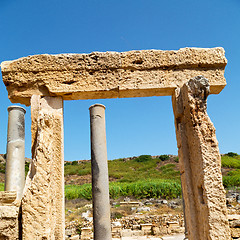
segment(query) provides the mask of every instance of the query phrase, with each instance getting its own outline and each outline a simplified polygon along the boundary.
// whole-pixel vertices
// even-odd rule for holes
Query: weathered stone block
[[[65,236],[64,231],[65,227],[64,196],[64,168],[63,145],[63,103],[61,98],[54,98],[50,97],[40,98],[40,96],[33,96],[31,106],[32,104],[32,148],[33,158],[30,167],[30,171],[27,176],[23,199],[22,200],[22,218],[23,240],[43,239],[48,240],[62,240]]]
[[[215,133],[215,129],[207,114],[206,107],[206,101],[210,90],[209,81],[205,78],[201,76],[192,79],[184,85],[181,89],[177,89],[173,98],[173,105],[179,157],[180,170],[185,206],[185,210],[188,234],[190,240],[222,239],[226,240],[230,239],[230,232],[227,218],[226,199],[225,192],[222,181],[221,166],[221,158]]]
[[[0,240],[15,240],[19,239],[19,207],[15,206],[0,206]]]
[[[224,76],[224,69],[227,62],[225,57],[223,48],[214,48],[210,49],[196,48],[184,48],[177,51],[146,50],[125,52],[121,53],[115,52],[97,52],[89,54],[79,54],[39,55],[31,56],[12,61],[3,62],[1,65],[3,80],[7,88],[10,101],[29,105],[31,96],[35,94],[43,96],[60,96],[65,100],[88,99],[103,98],[160,96],[173,95],[175,87],[181,87],[188,80],[198,75],[202,75],[209,79],[211,93],[218,93],[223,89],[226,84]]]
[[[17,196],[17,192],[15,191],[0,191],[0,206],[11,205],[13,204],[16,199]]]
[[[240,228],[231,228],[231,237],[235,239],[239,239],[240,237]]]

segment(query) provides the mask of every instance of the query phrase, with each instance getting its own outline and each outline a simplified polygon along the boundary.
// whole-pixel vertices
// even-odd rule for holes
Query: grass
[[[174,164],[165,163],[168,159],[168,155],[163,155],[158,158],[153,158],[149,155],[142,155],[137,158],[129,159],[119,159],[108,161],[109,176],[112,181],[110,184],[110,195],[112,198],[116,198],[120,196],[133,196],[139,198],[157,197],[168,198],[173,198],[179,196],[181,191],[180,182],[180,175],[176,168],[178,158],[174,159]],[[223,183],[225,188],[236,187],[240,187],[240,155],[233,153],[229,153],[222,156],[222,167],[229,169],[227,175],[223,176]],[[73,199],[80,198],[91,199],[92,196],[90,184],[86,184],[82,185],[65,185],[65,194],[67,199]],[[65,175],[89,175],[91,172],[91,161],[83,161],[79,162],[75,161],[71,163],[65,163]],[[5,165],[1,164],[0,167],[0,172],[5,172]],[[4,184],[0,182],[0,191],[4,190]],[[26,172],[28,169],[28,164],[26,167]]]
[[[121,196],[133,196],[137,198],[159,198],[159,197],[167,199],[176,198],[181,195],[181,184],[179,181],[169,180],[154,180],[148,179],[150,180],[139,181],[131,183],[115,182],[110,182],[109,188],[110,198],[117,198]],[[83,198],[90,200],[92,197],[91,184],[86,184],[82,185],[65,185],[65,196],[69,201],[70,199]]]
[[[233,170],[229,172],[228,172],[227,176],[223,176],[223,183],[224,187],[228,188],[231,187],[239,187],[240,185],[240,169],[236,169],[238,170]]]
[[[74,161],[74,164],[65,164],[64,169],[64,173],[65,177],[67,175],[77,175],[81,176],[83,175],[87,175],[91,173],[91,163],[90,161],[80,162],[79,164],[75,164],[76,161]]]
[[[179,171],[175,170],[175,166],[174,164],[170,165],[165,168],[158,167],[158,165],[162,162],[159,158],[153,159],[152,158],[146,161],[139,161],[137,157],[136,159],[127,160],[123,159],[118,159],[113,161],[109,161],[108,163],[109,171],[109,176],[119,182],[134,182],[145,179],[174,179],[179,180],[180,176]]]
[[[142,155],[137,158],[129,160],[123,159],[119,159],[108,161],[109,177],[114,180],[120,182],[136,182],[136,181],[148,178],[153,179],[180,179],[179,171],[175,171],[175,164],[170,165],[165,168],[158,168],[158,165],[163,161],[167,160],[166,157],[168,155],[162,155],[164,160],[162,160],[159,158],[154,159],[149,155]],[[65,176],[70,175],[79,175],[79,176],[91,174],[91,165],[90,161],[80,162],[78,165],[76,161],[72,164],[69,163],[65,164]]]
[[[226,154],[221,158],[222,162],[222,167],[228,168],[232,169],[232,170],[228,172],[227,176],[223,176],[223,184],[225,188],[234,187],[240,186],[240,155],[231,152],[227,154]]]
[[[4,183],[0,183],[0,191],[4,191]]]
[[[222,167],[232,168],[236,169],[240,169],[240,155],[238,155],[233,157],[227,156],[229,155],[225,155],[221,157],[222,161]]]

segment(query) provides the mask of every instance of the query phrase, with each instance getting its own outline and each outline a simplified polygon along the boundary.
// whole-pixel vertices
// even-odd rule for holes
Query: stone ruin
[[[177,51],[167,51],[153,50],[133,51],[120,53],[114,52],[83,54],[38,55],[21,58],[17,60],[2,62],[1,67],[3,80],[8,91],[10,102],[31,105],[32,130],[32,161],[22,195],[12,191],[2,192],[0,198],[0,217],[2,222],[1,227],[0,239],[52,239],[60,240],[65,238],[64,217],[64,168],[63,145],[63,100],[161,96],[172,96],[172,102],[175,119],[176,136],[178,148],[183,197],[185,205],[185,221],[189,240],[231,239],[227,217],[226,200],[221,173],[221,160],[214,127],[207,114],[206,103],[208,94],[219,94],[226,84],[224,76],[224,70],[227,62],[223,48],[204,49],[200,48],[185,48]],[[95,172],[95,180],[94,184],[96,193],[93,197],[95,213],[94,234],[95,240],[111,240],[110,228],[107,172],[104,124],[104,107],[100,105],[95,105],[90,108],[91,121],[92,161]]]

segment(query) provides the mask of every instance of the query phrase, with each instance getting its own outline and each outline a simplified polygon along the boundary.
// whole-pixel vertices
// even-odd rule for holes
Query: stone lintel
[[[66,100],[110,98],[161,96],[172,95],[177,87],[181,87],[187,81],[196,76],[201,75],[208,79],[210,84],[210,93],[217,94],[223,89],[226,84],[224,76],[224,69],[227,63],[224,50],[223,48],[184,48],[177,51],[148,50],[132,51],[119,53],[117,52],[96,52],[89,54],[79,54],[37,55],[21,58],[17,60],[2,62],[1,67],[3,80],[7,88],[10,101],[30,105],[30,99],[32,95],[51,96],[58,96]]]

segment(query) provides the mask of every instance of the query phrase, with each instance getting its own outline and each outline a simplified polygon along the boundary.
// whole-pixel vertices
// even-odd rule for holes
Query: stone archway
[[[220,156],[214,128],[206,112],[206,99],[209,94],[218,94],[225,87],[224,69],[227,62],[222,48],[203,49],[199,48],[185,48],[177,51],[167,51],[153,50],[133,51],[120,53],[114,52],[82,54],[37,55],[23,58],[13,61],[5,62],[1,64],[3,80],[7,88],[10,100],[14,102],[31,105],[32,121],[32,151],[33,163],[27,178],[24,195],[22,201],[22,226],[24,239],[35,239],[39,238],[50,239],[64,239],[64,197],[63,164],[63,100],[128,97],[164,96],[168,95],[172,96],[179,156],[182,185],[186,208],[185,212],[189,235],[189,239],[231,239],[226,215],[225,194],[222,183],[220,167]]]

